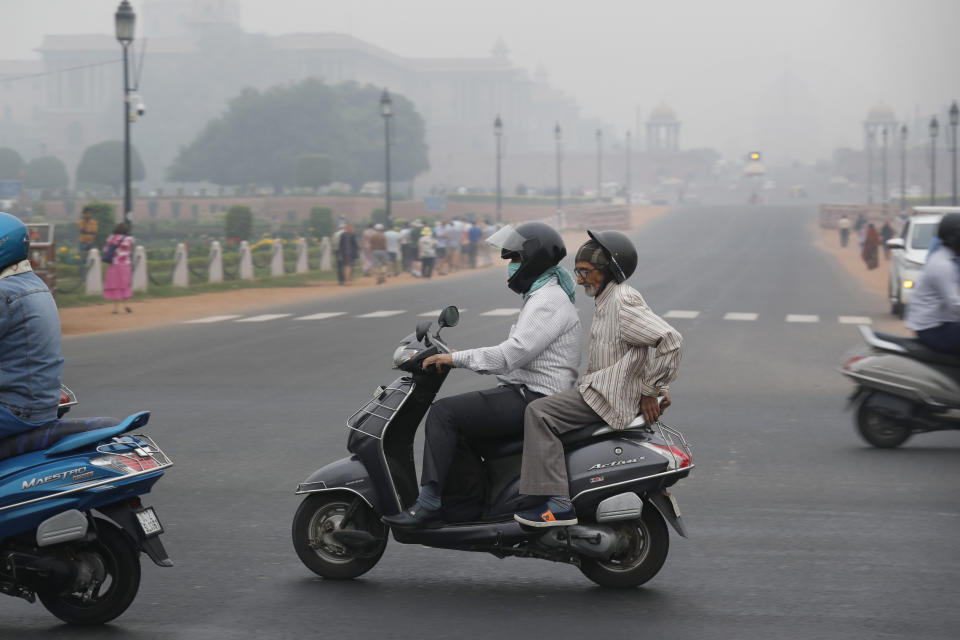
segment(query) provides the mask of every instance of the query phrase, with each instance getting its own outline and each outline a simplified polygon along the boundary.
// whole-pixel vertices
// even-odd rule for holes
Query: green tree
[[[36,189],[58,189],[67,187],[69,183],[69,177],[64,163],[56,157],[50,156],[44,156],[35,159],[26,164],[24,172],[25,187]]]
[[[344,181],[358,189],[364,182],[383,179],[383,123],[379,110],[380,88],[349,83],[332,87],[313,78],[297,84],[275,87],[262,92],[249,88],[232,100],[222,116],[208,123],[194,141],[182,149],[169,170],[169,179],[176,181],[207,181],[220,185],[238,185],[250,183],[273,186],[278,192],[296,183],[296,162],[298,157],[312,155],[330,155],[331,181]],[[428,167],[424,123],[411,102],[401,95],[394,93],[391,148],[392,176],[399,181],[411,180]]]
[[[235,205],[230,207],[226,214],[225,223],[225,237],[243,240],[249,240],[251,235],[253,224],[253,215],[249,206]]]
[[[332,158],[325,154],[306,154],[296,157],[294,167],[295,177],[294,175],[295,186],[316,189],[332,182],[333,169]]]
[[[312,236],[319,238],[332,236],[333,230],[333,214],[332,209],[325,207],[315,207],[311,209],[308,223],[308,230],[312,228],[314,230],[309,232]]]
[[[78,188],[81,184],[90,185],[101,185],[112,186],[117,193],[123,191],[124,177],[124,150],[123,143],[119,141],[106,141],[88,147],[84,152],[78,166],[76,178]],[[139,181],[145,179],[145,170],[139,154],[135,148],[131,147],[131,181]]]
[[[116,224],[115,207],[111,203],[94,201],[84,205],[84,209],[88,208],[92,209],[93,218],[98,221],[98,229],[95,242],[97,247],[103,247],[107,238],[111,235]]]
[[[18,152],[10,148],[4,147],[0,149],[0,179],[5,179],[14,180],[19,179],[24,165],[24,161]]]

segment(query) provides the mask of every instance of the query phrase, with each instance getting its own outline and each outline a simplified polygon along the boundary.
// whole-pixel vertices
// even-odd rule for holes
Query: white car
[[[900,237],[887,240],[887,245],[892,251],[892,258],[890,262],[889,295],[892,313],[902,318],[911,295],[918,281],[926,261],[930,242],[936,235],[937,228],[943,215],[952,212],[960,212],[960,207],[940,207],[926,206],[913,208],[913,214],[906,220]]]

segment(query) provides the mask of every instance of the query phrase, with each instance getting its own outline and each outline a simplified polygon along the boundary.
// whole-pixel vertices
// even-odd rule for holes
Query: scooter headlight
[[[393,355],[393,366],[398,369],[399,367],[417,354],[418,350],[408,344],[401,344],[395,351]]]

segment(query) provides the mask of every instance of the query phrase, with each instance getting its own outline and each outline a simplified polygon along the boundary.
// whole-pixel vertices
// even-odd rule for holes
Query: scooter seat
[[[914,359],[931,363],[960,368],[960,357],[935,351],[922,344],[919,340],[901,335],[875,332],[875,336],[882,340],[893,343],[906,349],[906,355]]]
[[[620,431],[603,422],[598,422],[563,434],[559,437],[565,450],[572,448],[586,441],[601,439],[615,435]],[[523,440],[484,440],[471,443],[472,448],[476,451],[485,459],[492,459],[521,454],[523,447]],[[646,424],[641,414],[632,423],[627,426],[626,430],[646,428]]]
[[[28,453],[48,448],[67,437],[76,434],[108,427],[112,427],[122,423],[119,419],[107,417],[97,417],[93,418],[58,419],[26,432],[0,439],[0,461]]]

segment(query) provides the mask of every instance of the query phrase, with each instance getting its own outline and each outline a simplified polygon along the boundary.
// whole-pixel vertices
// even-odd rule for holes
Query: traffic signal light
[[[752,151],[754,152],[750,152],[749,157],[750,161],[758,161],[762,158],[760,152]]]

